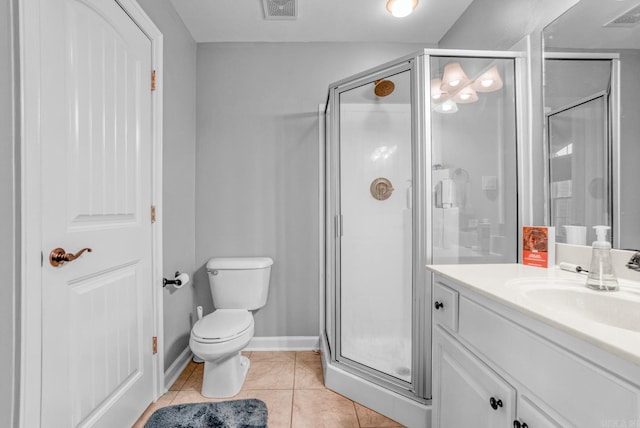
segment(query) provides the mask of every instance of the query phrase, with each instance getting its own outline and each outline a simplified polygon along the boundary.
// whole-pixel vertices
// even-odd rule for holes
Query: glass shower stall
[[[419,426],[429,418],[431,389],[431,277],[424,268],[426,264],[518,262],[518,135],[517,82],[520,57],[515,52],[425,50],[331,84],[324,114],[324,280],[322,344],[326,386],[406,425]]]

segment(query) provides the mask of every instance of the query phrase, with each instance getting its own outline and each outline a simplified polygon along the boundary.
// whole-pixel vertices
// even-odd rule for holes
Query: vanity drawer
[[[433,318],[434,322],[448,328],[454,332],[458,330],[458,292],[446,286],[440,282],[435,282],[433,289],[433,295],[432,299],[433,305]]]
[[[542,337],[516,324],[493,311],[461,295],[459,301],[459,335],[487,359],[491,361],[491,366],[498,367],[529,391],[548,408],[568,421],[571,426],[580,427],[600,427],[611,421],[637,421],[640,417],[640,392],[621,378]]]

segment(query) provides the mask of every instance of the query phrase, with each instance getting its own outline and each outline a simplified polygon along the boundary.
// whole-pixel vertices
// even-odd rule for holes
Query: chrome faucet
[[[626,263],[627,268],[638,271],[640,272],[640,252],[636,252],[631,258],[627,264]]]

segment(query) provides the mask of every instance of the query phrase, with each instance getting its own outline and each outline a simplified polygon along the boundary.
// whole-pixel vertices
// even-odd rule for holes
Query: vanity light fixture
[[[453,113],[459,110],[456,104],[465,104],[472,103],[478,100],[478,92],[491,92],[499,90],[503,87],[503,83],[496,65],[487,70],[475,80],[469,79],[459,63],[450,63],[445,65],[442,79],[435,78],[431,80],[430,88],[432,101],[434,105],[432,110],[441,113]]]
[[[442,84],[441,89],[446,92],[451,93],[469,84],[470,80],[464,71],[459,63],[450,63],[445,66],[443,75],[442,80]]]
[[[500,75],[496,66],[493,66],[474,81],[473,89],[478,92],[490,92],[498,90],[502,88],[503,84]]]
[[[432,79],[431,82],[431,92],[430,92],[432,100],[440,101],[445,100],[448,95],[448,93],[447,92],[442,90],[442,80],[440,79]]]
[[[463,88],[458,92],[455,95],[452,99],[457,103],[461,103],[464,104],[468,103],[472,103],[478,100],[478,96],[475,90],[470,85]]]
[[[387,10],[395,17],[405,17],[411,14],[417,6],[419,0],[388,0],[386,6]]]

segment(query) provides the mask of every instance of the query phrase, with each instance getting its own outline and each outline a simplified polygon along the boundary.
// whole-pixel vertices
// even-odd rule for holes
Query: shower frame
[[[431,410],[431,277],[424,267],[432,261],[432,241],[429,228],[432,222],[431,184],[431,114],[430,95],[431,57],[506,59],[513,59],[516,106],[516,145],[518,178],[517,227],[531,221],[531,191],[530,166],[523,161],[522,153],[531,153],[531,142],[525,136],[524,129],[530,124],[525,119],[525,89],[526,69],[522,53],[513,51],[485,51],[434,49],[424,49],[330,84],[326,104],[319,109],[320,129],[320,252],[320,340],[325,385],[331,389],[402,423],[409,426],[429,426]],[[412,197],[413,201],[412,286],[413,290],[412,307],[413,314],[412,335],[412,381],[407,385],[369,368],[338,359],[340,337],[340,299],[335,297],[340,294],[340,250],[337,234],[341,233],[340,192],[334,190],[339,184],[339,134],[340,126],[339,93],[403,71],[410,71],[411,95]]]

